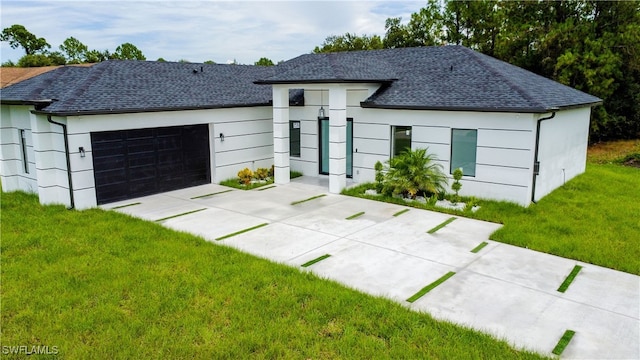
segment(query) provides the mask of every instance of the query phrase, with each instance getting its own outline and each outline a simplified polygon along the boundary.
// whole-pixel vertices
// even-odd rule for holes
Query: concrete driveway
[[[414,310],[426,312],[435,317],[473,328],[507,340],[515,346],[549,355],[567,329],[576,333],[562,354],[563,359],[640,359],[640,278],[633,275],[488,240],[489,235],[502,225],[412,208],[327,193],[327,187],[315,185],[316,179],[304,177],[289,184],[247,191],[237,190],[213,184],[190,188],[102,206],[150,221],[158,221],[166,227],[199,235],[215,243],[227,245],[258,256],[299,268],[336,281],[363,292],[392,299]],[[557,290],[577,264],[583,267],[564,294]],[[418,297],[422,289],[430,291]],[[445,281],[433,287],[439,279]]]

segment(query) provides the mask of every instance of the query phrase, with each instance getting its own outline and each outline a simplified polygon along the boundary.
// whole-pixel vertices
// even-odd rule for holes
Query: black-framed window
[[[477,132],[477,130],[471,129],[452,129],[450,173],[453,173],[456,169],[461,168],[465,176],[476,176]]]
[[[299,121],[290,121],[290,135],[289,139],[290,145],[290,156],[295,157],[301,157],[301,138],[300,134],[301,122]]]
[[[394,157],[398,155],[403,151],[411,149],[411,136],[412,130],[411,126],[391,126],[391,157]]]
[[[19,129],[20,139],[20,144],[21,148],[23,165],[24,169],[24,173],[29,173],[29,168],[27,150],[26,131],[22,129],[20,131]]]

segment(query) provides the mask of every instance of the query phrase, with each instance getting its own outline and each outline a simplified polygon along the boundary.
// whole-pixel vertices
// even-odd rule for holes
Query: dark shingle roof
[[[58,115],[113,113],[256,106],[267,106],[271,104],[271,88],[260,84],[279,84],[346,82],[372,82],[381,84],[381,89],[362,103],[362,107],[486,111],[543,112],[557,108],[588,106],[599,103],[600,99],[461,46],[443,46],[303,55],[273,67],[137,61],[107,61],[88,67],[63,67],[7,87],[0,92],[1,103],[34,103],[42,111]],[[290,90],[291,105],[299,105],[305,103],[302,90]],[[49,104],[48,99],[56,100]]]
[[[545,112],[551,109],[593,105],[599,103],[600,99],[525,70],[461,46],[442,46],[438,47],[426,47],[303,55],[278,66],[274,75],[256,82],[263,84],[292,83],[361,82],[373,81],[386,84],[371,97],[361,104],[365,107],[451,110]]]
[[[267,87],[256,85],[252,82],[261,77],[272,75],[274,68],[254,66],[181,63],[138,61],[120,61],[114,60],[100,63],[88,68],[64,67],[8,87],[2,90],[1,97],[3,102],[20,101],[25,102],[52,99],[58,99],[42,111],[58,114],[107,113],[170,110],[269,105],[271,100],[271,90]]]

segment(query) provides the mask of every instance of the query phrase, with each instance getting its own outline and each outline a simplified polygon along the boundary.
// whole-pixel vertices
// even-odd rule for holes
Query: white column
[[[277,184],[285,184],[290,182],[290,159],[289,136],[289,89],[283,86],[273,85],[273,134],[274,156],[274,167],[275,177],[274,182]]]
[[[329,191],[332,193],[338,193],[346,187],[346,135],[347,130],[346,109],[346,88],[336,86],[329,89],[329,161]]]

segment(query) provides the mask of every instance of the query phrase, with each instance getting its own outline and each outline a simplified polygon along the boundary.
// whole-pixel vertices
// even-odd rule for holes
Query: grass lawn
[[[526,359],[539,358],[534,354],[515,351],[505,343],[482,334],[443,322],[437,322],[427,315],[413,312],[391,301],[362,294],[296,269],[262,260],[190,235],[173,231],[154,223],[141,221],[115,212],[107,212],[97,209],[79,212],[66,210],[63,206],[40,206],[34,196],[21,193],[2,194],[1,205],[2,226],[1,231],[1,322],[3,346],[55,346],[59,357],[72,359],[201,358],[291,358],[300,359],[355,358]],[[24,354],[14,356],[4,354],[3,358],[24,358]]]
[[[476,214],[484,219],[502,222],[506,225],[490,237],[495,240],[590,263],[635,274],[640,276],[640,169],[610,164],[588,164],[586,172],[542,199],[537,204],[525,209],[502,203],[486,203]]]
[[[510,203],[484,200],[480,200],[481,208],[475,213],[468,211],[458,215],[505,224],[502,228],[492,234],[491,239],[556,255],[640,275],[640,169],[621,165],[619,160],[631,153],[640,153],[640,140],[596,145],[589,150],[589,159],[586,172],[527,208]],[[372,188],[372,184],[346,190],[345,194],[374,199],[380,199],[362,194],[367,187]],[[416,204],[412,206],[450,213],[457,213],[425,204]],[[386,201],[404,204],[404,200],[387,197]]]

